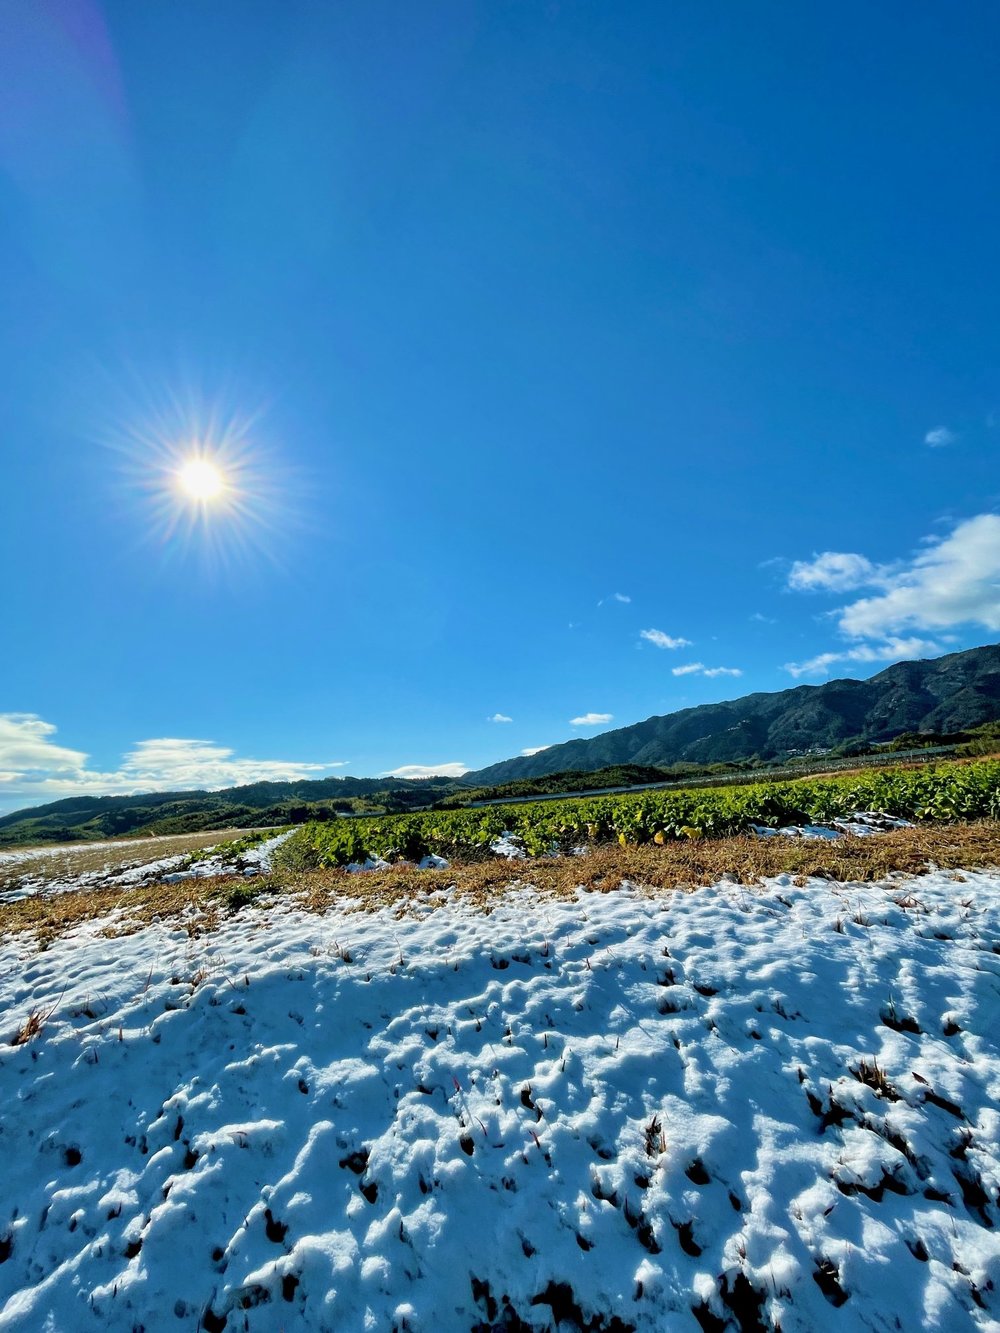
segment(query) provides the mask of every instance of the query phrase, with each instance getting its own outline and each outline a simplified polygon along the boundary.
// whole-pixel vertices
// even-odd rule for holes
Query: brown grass
[[[601,846],[582,856],[565,856],[513,862],[498,859],[425,871],[408,864],[357,874],[335,869],[270,875],[250,882],[264,894],[278,894],[289,905],[320,913],[336,901],[353,900],[361,911],[413,903],[446,891],[488,913],[510,889],[529,884],[545,895],[567,898],[579,891],[614,892],[626,880],[653,894],[673,890],[690,890],[728,878],[747,885],[780,873],[850,882],[881,880],[895,873],[916,875],[930,869],[1000,868],[1000,821],[983,821],[967,824],[906,828],[866,838],[848,837],[832,842],[786,838],[737,837],[637,847]],[[115,914],[103,930],[110,935],[130,934],[157,919],[181,925],[193,935],[209,931],[232,910],[228,900],[247,880],[235,875],[153,884],[126,889],[114,886],[23,899],[0,906],[0,936],[31,931],[40,946],[87,922]],[[254,920],[251,909],[244,915],[250,930]]]
[[[353,875],[337,869],[291,875],[284,887],[311,910],[320,910],[333,898],[357,898],[362,905],[376,907],[449,888],[488,911],[497,898],[515,884],[529,884],[548,896],[571,897],[581,886],[586,891],[614,892],[625,880],[653,891],[697,888],[727,877],[748,885],[780,873],[847,881],[874,881],[894,873],[919,874],[932,865],[944,868],[1000,867],[1000,822],[984,821],[968,824],[900,829],[870,837],[847,837],[834,841],[744,836],[629,847],[606,843],[583,856],[563,856],[516,862],[488,861],[441,870],[421,870],[405,865]]]
[[[41,1010],[37,1009],[32,1009],[15,1033],[10,1042],[13,1047],[26,1044],[41,1034],[47,1017]]]

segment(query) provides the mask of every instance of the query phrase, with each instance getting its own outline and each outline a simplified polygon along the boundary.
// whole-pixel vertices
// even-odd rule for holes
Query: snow
[[[289,829],[241,852],[236,856],[209,855],[192,862],[189,856],[181,860],[190,862],[182,868],[162,876],[168,883],[190,878],[209,877],[218,875],[235,868],[249,878],[270,871],[273,852],[292,834]],[[165,864],[161,862],[129,872],[129,876],[135,876],[142,882],[158,877]],[[152,875],[145,873],[151,870],[155,871]],[[206,849],[210,854],[213,849]]]
[[[22,848],[24,847],[0,848],[0,865],[18,864],[38,858],[64,857],[74,845],[62,843],[48,846]],[[123,843],[114,841],[97,841],[86,844],[89,851],[111,850],[120,847]],[[140,846],[140,840],[133,840],[136,846]]]
[[[490,849],[494,855],[511,860],[520,860],[526,858],[526,853],[522,844],[517,835],[506,829],[500,836],[491,842]]]
[[[833,841],[847,835],[860,836],[870,836],[898,828],[912,827],[912,822],[878,812],[857,812],[849,818],[832,820],[828,825],[809,824],[774,827],[759,825],[751,825],[752,832],[761,837],[783,836]]]
[[[0,1329],[348,1330],[631,1329],[946,1330],[1000,1329],[1000,1053],[1000,875],[937,872],[868,886],[779,876],[753,889],[733,883],[651,896],[636,888],[559,900],[520,887],[485,914],[448,891],[368,914],[346,899],[320,917],[275,901],[240,911],[208,935],[165,921],[114,939],[95,921],[38,953],[22,936],[0,943],[0,1154]],[[23,1045],[8,1044],[31,1010],[46,1016],[42,1035]]]

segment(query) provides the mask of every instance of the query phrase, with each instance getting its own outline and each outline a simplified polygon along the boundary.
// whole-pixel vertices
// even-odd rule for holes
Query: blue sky
[[[994,59],[1000,28],[997,6],[575,3],[133,3],[129,0],[0,0],[0,569],[0,804],[12,808],[79,792],[226,784],[258,777],[464,768],[709,700],[875,671],[886,662],[994,641],[1000,630],[1000,371],[997,340],[1000,105]],[[221,500],[186,498],[176,475],[196,455],[222,469]]]

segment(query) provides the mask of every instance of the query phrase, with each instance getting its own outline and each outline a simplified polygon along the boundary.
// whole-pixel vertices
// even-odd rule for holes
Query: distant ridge
[[[811,750],[827,750],[846,741],[886,742],[905,732],[955,733],[1000,718],[1000,644],[991,644],[934,659],[896,663],[866,680],[840,679],[817,685],[803,685],[772,693],[754,693],[735,700],[684,709],[584,739],[574,739],[531,755],[513,758],[465,775],[464,781],[485,786],[569,771],[587,772],[622,764],[661,766],[684,762],[707,763],[780,759]]]
[[[664,766],[782,760],[809,751],[826,751],[845,742],[887,742],[906,732],[958,733],[1000,719],[1000,645],[990,645],[931,660],[897,663],[867,680],[840,680],[685,709],[586,739],[578,739],[453,778],[436,777],[419,779],[336,777],[286,782],[260,782],[218,791],[175,791],[116,796],[81,795],[0,816],[0,846],[41,841],[65,841],[144,833],[159,834],[294,823],[370,808],[397,812],[462,799],[470,790],[561,774],[607,772],[608,784],[653,781]],[[547,790],[569,790],[581,784],[565,779]]]
[[[0,815],[0,846],[32,841],[55,841],[107,837],[135,833],[168,834],[214,829],[288,824],[310,818],[329,818],[371,800],[381,804],[390,796],[393,810],[428,804],[461,788],[463,781],[450,778],[400,779],[396,777],[354,778],[348,776],[288,781],[264,781],[215,791],[191,790],[144,793],[116,796],[81,795]]]

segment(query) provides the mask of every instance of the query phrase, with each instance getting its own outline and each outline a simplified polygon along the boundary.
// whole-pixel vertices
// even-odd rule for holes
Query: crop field
[[[296,830],[281,849],[281,860],[302,869],[363,864],[368,860],[418,861],[431,855],[456,860],[486,857],[505,835],[529,856],[612,842],[628,845],[741,834],[758,827],[775,829],[789,825],[825,824],[867,810],[915,822],[947,822],[1000,817],[1000,759],[970,763],[947,763],[919,769],[905,768],[819,779],[749,784],[739,788],[656,791],[481,808],[307,824]]]
[[[996,938],[1000,913],[1000,762],[978,762],[711,790],[661,791],[263,830],[202,848],[145,840],[147,863],[107,865],[107,847],[0,902],[0,1093],[5,1115],[7,1215],[0,1217],[0,1327],[159,1329],[164,1309],[183,1327],[262,1333],[294,1328],[598,1329],[653,1333],[665,1328],[862,1332],[875,1328],[994,1330],[1000,1253]],[[488,1215],[491,1246],[469,1248],[470,1228]]]
[[[238,1333],[345,1330],[690,1333],[992,1332],[998,1328],[1000,1257],[999,989],[1000,873],[970,867],[997,862],[997,821],[912,826],[868,838],[687,838],[512,865],[496,857],[443,871],[401,864],[356,875],[332,868],[300,877],[325,891],[278,901],[264,874],[245,885],[202,879],[42,895],[0,908],[33,930],[0,932],[0,1100],[4,1108],[4,1210],[0,1216],[0,1328],[119,1333],[170,1328]],[[918,872],[860,883],[861,858],[873,855]],[[653,887],[670,865],[691,891]],[[250,901],[224,903],[231,888],[261,889]]]

